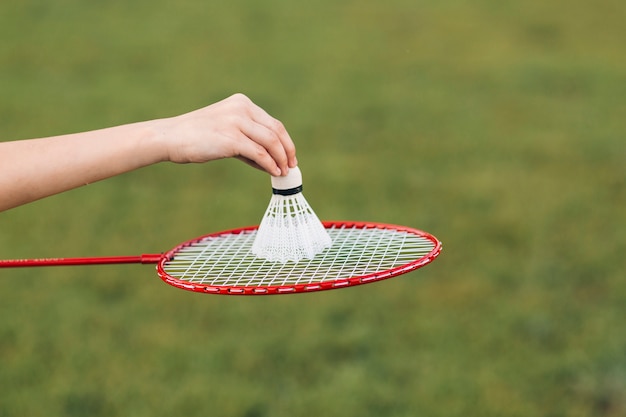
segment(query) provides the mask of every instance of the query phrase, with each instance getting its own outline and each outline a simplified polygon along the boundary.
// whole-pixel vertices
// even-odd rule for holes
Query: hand
[[[222,158],[235,157],[274,176],[287,175],[288,169],[297,166],[296,152],[294,144],[282,123],[268,114],[243,94],[237,94],[201,109],[175,117],[158,120],[162,125],[158,128],[165,139],[165,144],[168,160],[178,163],[200,163]]]

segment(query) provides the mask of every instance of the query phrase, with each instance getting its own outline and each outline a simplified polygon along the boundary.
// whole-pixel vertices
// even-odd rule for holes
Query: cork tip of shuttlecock
[[[297,166],[291,169],[290,167],[288,174],[284,176],[272,176],[271,179],[272,188],[276,190],[286,190],[295,189],[302,186],[302,175],[300,170]]]

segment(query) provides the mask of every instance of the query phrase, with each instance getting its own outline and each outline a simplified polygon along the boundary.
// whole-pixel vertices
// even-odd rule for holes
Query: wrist
[[[140,134],[141,150],[152,160],[148,163],[155,163],[169,161],[170,157],[168,142],[169,135],[168,133],[168,119],[156,119],[142,123],[142,133]]]

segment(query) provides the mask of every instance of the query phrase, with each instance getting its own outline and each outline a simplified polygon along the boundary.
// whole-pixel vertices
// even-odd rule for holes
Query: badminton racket
[[[336,221],[322,223],[333,240],[332,246],[310,259],[284,263],[267,261],[252,254],[251,249],[258,227],[252,226],[208,234],[182,243],[165,253],[133,256],[78,258],[55,258],[0,260],[0,268],[77,265],[127,264],[131,263],[156,264],[157,274],[166,283],[181,289],[202,293],[232,295],[259,295],[301,293],[342,288],[375,282],[405,274],[429,264],[439,255],[442,245],[435,237],[428,233],[409,227],[377,223]]]

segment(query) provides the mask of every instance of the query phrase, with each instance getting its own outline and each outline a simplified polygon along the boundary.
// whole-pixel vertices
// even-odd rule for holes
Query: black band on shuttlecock
[[[297,194],[302,192],[303,188],[302,184],[300,186],[288,189],[280,189],[272,188],[273,194],[285,196],[289,196]]]

